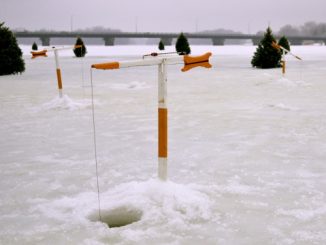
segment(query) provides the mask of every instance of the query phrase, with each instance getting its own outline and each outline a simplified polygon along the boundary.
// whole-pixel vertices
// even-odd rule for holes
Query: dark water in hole
[[[133,208],[127,207],[118,207],[118,208],[106,211],[101,210],[101,220],[99,219],[98,214],[94,214],[90,216],[90,220],[93,221],[101,221],[101,222],[106,224],[111,228],[120,227],[125,226],[131,224],[140,220],[142,216],[142,211]]]

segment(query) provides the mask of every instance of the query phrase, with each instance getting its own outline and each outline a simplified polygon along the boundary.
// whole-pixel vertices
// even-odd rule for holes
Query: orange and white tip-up
[[[286,62],[285,58],[286,54],[290,54],[291,55],[297,59],[302,61],[302,59],[298,56],[295,55],[288,50],[282,46],[276,43],[277,42],[272,42],[271,46],[275,49],[281,52],[282,52],[282,58],[281,62],[282,70],[282,74],[284,77],[286,70]]]
[[[62,98],[63,94],[62,92],[63,86],[62,80],[60,67],[59,62],[59,58],[58,51],[62,50],[66,50],[80,48],[83,46],[81,45],[73,45],[75,46],[56,47],[55,46],[43,49],[42,51],[33,51],[31,52],[32,56],[32,59],[39,57],[47,57],[47,52],[51,52],[52,51],[54,52],[56,68],[57,84],[58,85],[59,97]]]
[[[198,67],[202,67],[209,68],[213,67],[209,63],[209,59],[212,54],[210,52],[200,56],[178,55],[170,56],[172,55],[160,55],[150,56],[146,59],[129,61],[113,62],[94,64],[91,67],[95,69],[109,70],[116,69],[140,66],[149,66],[158,65],[158,175],[159,179],[163,181],[167,180],[167,176],[168,140],[168,119],[167,96],[167,72],[166,65],[177,64],[184,64],[182,71],[187,71],[193,68]]]

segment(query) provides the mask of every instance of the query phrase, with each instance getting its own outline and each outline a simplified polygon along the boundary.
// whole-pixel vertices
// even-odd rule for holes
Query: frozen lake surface
[[[212,69],[197,68],[185,73],[180,72],[181,65],[168,66],[169,147],[169,181],[164,183],[157,180],[157,67],[142,67],[108,71],[93,70],[94,97],[100,193],[102,216],[112,220],[114,215],[125,215],[137,222],[117,228],[110,228],[98,220],[98,206],[94,151],[90,78],[90,65],[94,63],[141,58],[143,54],[158,50],[152,46],[121,46],[109,47],[89,46],[87,56],[83,59],[74,58],[71,51],[62,51],[60,60],[62,72],[64,97],[58,99],[53,54],[46,58],[30,59],[29,47],[23,46],[26,70],[22,75],[0,76],[0,147],[1,154],[0,244],[184,244],[326,244],[326,46],[292,46],[293,52],[302,57],[303,63],[288,56],[286,77],[282,77],[280,69],[259,70],[251,68],[250,61],[255,50],[254,46],[192,46],[194,55],[209,51],[213,52]]]

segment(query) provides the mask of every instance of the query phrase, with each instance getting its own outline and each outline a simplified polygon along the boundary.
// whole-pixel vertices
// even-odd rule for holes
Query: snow
[[[157,67],[142,67],[108,71],[93,71],[94,99],[101,208],[102,216],[115,212],[141,216],[139,221],[117,228],[110,228],[98,219],[98,202],[94,154],[90,68],[93,63],[141,58],[145,54],[159,51],[154,46],[89,46],[87,56],[83,59],[74,58],[71,51],[60,51],[64,97],[59,99],[56,85],[54,57],[50,52],[48,58],[29,59],[30,46],[22,46],[27,70],[21,75],[0,77],[1,163],[0,244],[213,244],[326,244],[326,121],[325,46],[292,46],[292,52],[303,58],[302,62],[288,56],[286,74],[283,78],[280,69],[251,69],[250,62],[255,46],[192,46],[194,55],[209,51],[213,52],[212,69],[197,68],[186,73],[181,72],[181,65],[168,66],[169,142],[169,182],[157,181]],[[173,46],[166,51],[173,51]]]
[[[91,100],[89,99],[83,99],[79,101],[77,100],[72,100],[68,95],[64,94],[61,98],[58,94],[58,96],[52,100],[43,104],[42,107],[43,110],[47,110],[56,109],[60,110],[61,109],[75,110],[82,109],[89,107],[91,107]]]

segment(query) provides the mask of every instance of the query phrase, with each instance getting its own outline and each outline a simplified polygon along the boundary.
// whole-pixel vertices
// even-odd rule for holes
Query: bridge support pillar
[[[44,46],[50,46],[50,38],[48,37],[40,37],[40,39],[43,47]]]
[[[114,46],[114,44],[115,38],[113,37],[104,37],[103,39],[105,43],[105,46]]]
[[[288,41],[291,43],[289,44],[294,45],[302,45],[303,43],[303,41],[302,40],[292,39]]]
[[[225,39],[219,38],[212,38],[213,45],[216,46],[223,46],[224,44]]]
[[[172,38],[170,38],[164,37],[166,38],[161,38],[162,41],[165,46],[171,46],[172,44]]]

